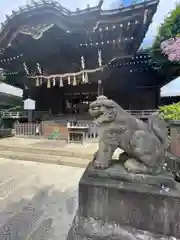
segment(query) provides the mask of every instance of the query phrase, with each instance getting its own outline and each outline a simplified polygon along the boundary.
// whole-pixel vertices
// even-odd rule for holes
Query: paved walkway
[[[66,148],[67,149],[73,149],[77,150],[77,145],[78,147],[78,149],[84,149],[85,151],[89,150],[90,151],[94,151],[95,147],[96,149],[98,145],[98,142],[88,142],[84,144],[77,143],[73,143],[67,144],[65,141],[61,140],[42,139],[24,138],[12,137],[10,138],[4,138],[0,139],[0,145],[11,145],[15,146],[39,148],[40,149],[45,148],[52,149],[52,148],[56,150],[57,148],[57,150]]]
[[[84,170],[85,169],[59,166],[54,165],[19,161],[13,161],[0,158],[0,240],[65,240],[76,210],[77,208],[77,192],[78,182]]]

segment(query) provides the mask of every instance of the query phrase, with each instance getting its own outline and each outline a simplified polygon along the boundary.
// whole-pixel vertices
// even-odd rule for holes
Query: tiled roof
[[[0,93],[3,93],[19,97],[22,97],[23,93],[23,90],[12,86],[5,83],[0,83]]]

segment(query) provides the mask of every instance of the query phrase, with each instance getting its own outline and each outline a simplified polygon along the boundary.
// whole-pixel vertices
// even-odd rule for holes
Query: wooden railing
[[[138,118],[143,118],[141,119],[147,118],[153,114],[157,112],[157,110],[156,109],[152,110],[153,109],[149,110],[125,110],[128,112],[133,116],[137,117]]]
[[[59,124],[65,127],[69,130],[69,135],[71,131],[78,132],[85,132],[84,137],[85,135],[85,141],[94,141],[98,140],[98,135],[99,137],[98,131],[98,127],[90,120],[84,120],[72,121],[68,120],[68,121],[64,119],[62,123],[60,120]],[[41,131],[43,122],[39,124],[37,123],[15,123],[14,127],[15,129],[16,136],[43,136],[43,132]],[[149,116],[156,112],[156,110],[131,110],[133,111],[128,110],[128,112],[137,117],[146,119]],[[59,137],[56,138],[61,139],[61,134],[59,134]]]
[[[1,116],[5,119],[15,119],[28,118],[28,111],[11,111],[9,112],[1,111]],[[46,111],[34,111],[34,117],[38,118],[42,118],[43,116],[48,115],[48,112]]]
[[[16,111],[4,112],[2,110],[1,115],[2,117],[7,119],[8,118],[18,119],[23,118],[28,118],[28,112],[26,111],[20,111],[14,112]],[[146,118],[151,115],[155,113],[157,111],[156,109],[150,110],[125,110],[128,112],[132,115],[138,118]],[[38,118],[38,116],[41,117],[44,115],[46,115],[49,113],[46,111],[34,111],[34,116]]]
[[[98,128],[95,124],[91,122],[90,124],[84,123],[86,124],[83,124],[79,122],[75,123],[71,122],[68,122],[67,127],[70,131],[74,130],[75,131],[79,131],[83,132],[83,130],[86,134],[85,135],[85,140],[88,141],[93,141],[97,139],[98,139],[99,134],[98,133]]]
[[[4,119],[9,119],[7,118],[13,119],[28,118],[28,112],[27,111],[23,111],[13,112],[15,111],[9,112],[3,112],[2,110],[1,115]]]

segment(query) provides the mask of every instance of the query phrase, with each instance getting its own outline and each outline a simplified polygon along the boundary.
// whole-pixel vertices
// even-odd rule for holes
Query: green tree
[[[175,77],[179,76],[180,70],[180,62],[171,62],[167,59],[169,58],[163,54],[161,48],[161,43],[166,40],[180,36],[180,4],[177,4],[176,7],[165,20],[163,24],[162,23],[160,27],[158,33],[151,50],[152,60],[153,67],[159,70],[162,74],[167,76],[168,77]]]

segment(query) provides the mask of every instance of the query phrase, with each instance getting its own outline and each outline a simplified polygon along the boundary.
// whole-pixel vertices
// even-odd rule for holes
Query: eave
[[[21,105],[22,103],[22,97],[18,97],[13,95],[7,94],[0,92],[0,107],[10,106]]]
[[[42,1],[35,3],[35,2],[31,4],[21,8],[17,11],[13,11],[12,16],[7,16],[7,20],[2,24],[2,28],[0,34],[0,48],[6,48],[20,33],[23,28],[26,27],[36,26],[40,24],[53,24],[57,26],[61,29],[66,32],[73,32],[77,33],[88,32],[93,32],[100,31],[101,28],[104,28],[108,25],[119,24],[124,21],[129,22],[136,18],[139,19],[139,24],[134,31],[135,34],[137,34],[137,30],[141,29],[138,33],[136,44],[138,48],[151,22],[153,16],[156,11],[159,0],[151,0],[141,3],[137,4],[126,7],[121,8],[112,10],[101,10],[102,1],[96,6],[92,8],[88,8],[84,10],[80,10],[76,12],[72,12],[66,9],[56,2]]]

